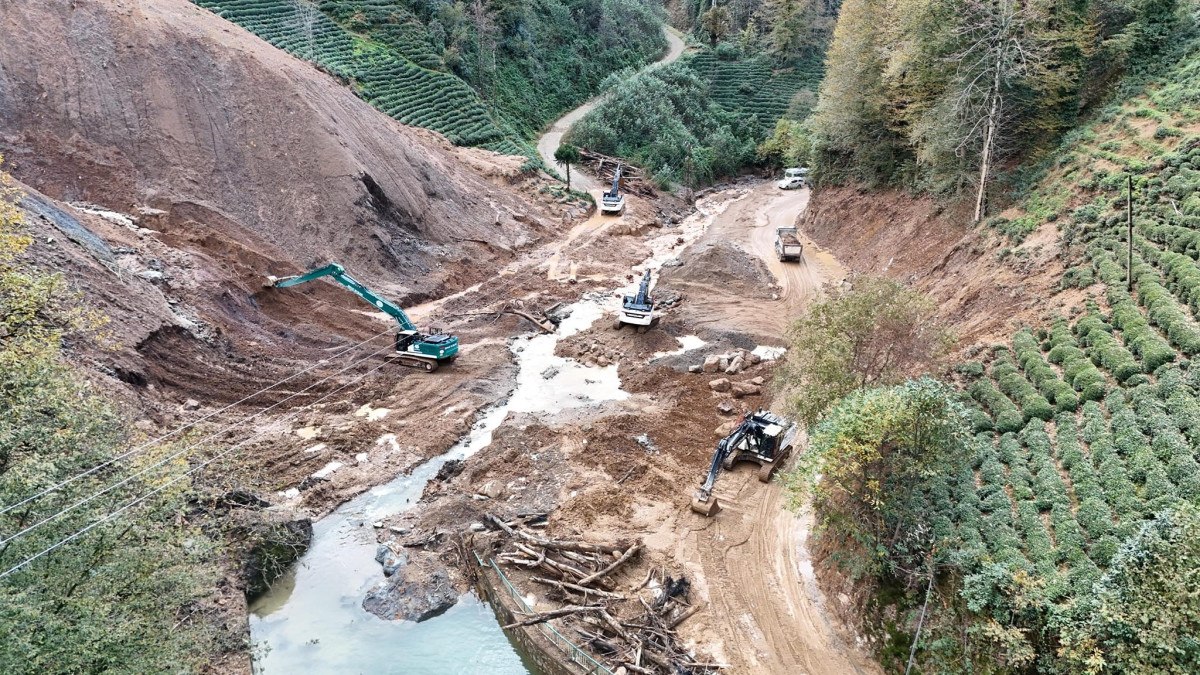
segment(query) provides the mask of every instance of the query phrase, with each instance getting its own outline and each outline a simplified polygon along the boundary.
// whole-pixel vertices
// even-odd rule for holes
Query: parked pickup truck
[[[803,246],[798,239],[796,235],[797,231],[795,227],[781,227],[776,230],[775,250],[780,261],[801,261],[803,252]]]

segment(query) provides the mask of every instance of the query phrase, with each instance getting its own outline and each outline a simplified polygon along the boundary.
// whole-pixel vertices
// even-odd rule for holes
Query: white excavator
[[[625,208],[625,198],[620,189],[620,183],[623,166],[619,163],[615,172],[611,188],[608,192],[603,193],[601,198],[600,211],[603,214],[621,215]]]
[[[651,270],[645,270],[637,295],[625,295],[622,299],[622,306],[614,326],[618,331],[626,324],[634,326],[639,333],[643,333],[650,329],[657,321],[654,311],[654,299],[650,294]]]

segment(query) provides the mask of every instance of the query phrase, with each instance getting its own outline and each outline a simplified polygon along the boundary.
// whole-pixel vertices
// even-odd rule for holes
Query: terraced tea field
[[[495,118],[473,89],[454,75],[430,69],[441,61],[416,38],[412,22],[400,22],[394,28],[400,41],[412,48],[401,52],[351,32],[312,4],[290,0],[194,0],[196,4],[250,31],[275,46],[316,65],[347,83],[363,98],[401,123],[427,128],[442,133],[455,144],[477,146],[508,154],[532,155],[533,150],[521,137]],[[348,9],[335,2],[332,12]]]
[[[1064,276],[1063,285],[1088,289],[1089,299],[1073,316],[1050,318],[1045,325],[1016,332],[1009,345],[992,347],[981,359],[958,367],[965,380],[964,395],[977,434],[974,460],[957,475],[940,476],[929,492],[936,534],[958,547],[952,555],[965,564],[964,595],[991,599],[976,610],[992,614],[1021,611],[997,569],[1024,570],[1033,585],[1025,599],[1046,610],[1089,594],[1120,548],[1159,512],[1183,500],[1200,504],[1200,367],[1192,367],[1200,348],[1200,114],[1189,92],[1200,91],[1200,68],[1184,63],[1165,85],[1106,111],[1096,123],[1070,135],[1036,190],[1010,217],[993,219],[992,224],[1017,239],[1047,222],[1056,222],[1066,251],[1080,262]],[[1133,177],[1132,291],[1126,288],[1128,242],[1125,188],[1128,175]]]
[[[744,118],[755,116],[763,127],[769,129],[787,112],[795,96],[805,89],[813,92],[812,102],[822,75],[821,62],[814,60],[776,71],[767,57],[761,56],[749,59],[727,60],[719,58],[715,52],[707,50],[694,55],[687,61],[687,65],[709,83],[712,99],[726,109]],[[807,110],[800,110],[801,114],[807,114]]]

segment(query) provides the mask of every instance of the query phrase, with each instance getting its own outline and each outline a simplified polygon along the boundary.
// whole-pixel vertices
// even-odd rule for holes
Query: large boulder
[[[390,579],[371,590],[364,599],[362,605],[365,610],[385,620],[402,620],[420,622],[440,615],[455,605],[459,595],[451,581],[447,570],[433,558],[415,558],[397,569]]]

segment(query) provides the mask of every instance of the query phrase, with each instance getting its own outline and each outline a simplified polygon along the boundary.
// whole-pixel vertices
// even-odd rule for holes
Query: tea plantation
[[[653,10],[631,0],[592,0],[569,4],[554,0],[530,0],[505,4],[498,10],[489,5],[483,15],[475,16],[462,3],[383,0],[196,0],[193,2],[249,30],[274,45],[313,63],[347,83],[365,100],[400,122],[439,131],[456,144],[479,146],[502,153],[536,156],[528,140],[546,123],[593,94],[603,78],[613,69],[642,64],[658,55],[666,45]],[[630,30],[615,31],[618,23]]]
[[[1117,584],[1113,564],[1129,565],[1159,515],[1200,501],[1200,367],[1194,359],[1200,352],[1200,125],[1200,60],[1184,60],[1164,77],[1103,113],[1094,123],[1071,134],[1014,216],[990,223],[1016,239],[1048,222],[1057,222],[1065,253],[1080,263],[1067,272],[1062,285],[1088,289],[1089,298],[1073,317],[1049,317],[1044,325],[1017,331],[1008,345],[995,345],[979,360],[962,365],[963,397],[976,433],[972,461],[956,475],[937,475],[926,492],[935,536],[962,573],[958,594],[977,629],[1002,631],[974,643],[1000,644],[1000,656],[1048,672],[1081,672],[1107,648],[1100,638],[1085,648],[1072,639],[1094,630],[1099,594]],[[1134,177],[1132,290],[1127,290],[1126,176]],[[1190,637],[1178,636],[1178,649],[1164,662],[1189,663],[1200,654]],[[933,632],[959,630],[942,614]],[[1141,639],[1140,629],[1130,628],[1120,640]]]

